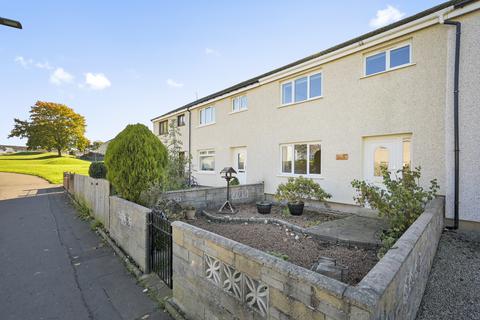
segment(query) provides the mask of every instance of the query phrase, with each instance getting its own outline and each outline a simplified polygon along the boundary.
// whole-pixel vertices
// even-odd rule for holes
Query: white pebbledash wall
[[[460,154],[459,215],[461,220],[480,222],[480,169],[479,165],[480,157],[480,73],[480,14],[476,12],[454,19],[462,23],[460,66],[459,103],[459,116],[460,126],[459,130],[460,142]],[[454,145],[453,114],[453,84],[456,28],[452,26],[444,26],[448,33],[448,41],[446,101],[445,135],[446,169],[446,217],[453,218],[454,214]]]

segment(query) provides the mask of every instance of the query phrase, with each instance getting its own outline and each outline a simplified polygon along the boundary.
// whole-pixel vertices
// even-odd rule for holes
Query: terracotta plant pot
[[[195,218],[196,213],[196,209],[192,209],[190,210],[186,210],[185,213],[185,218],[188,220],[194,220]]]
[[[303,202],[288,202],[287,204],[290,214],[297,216],[301,215],[303,214],[304,204]]]
[[[263,214],[268,214],[271,212],[272,204],[271,202],[267,201],[261,201],[256,203],[257,211],[258,213]]]

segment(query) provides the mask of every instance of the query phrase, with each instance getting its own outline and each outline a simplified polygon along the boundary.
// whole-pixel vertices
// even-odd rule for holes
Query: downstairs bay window
[[[302,175],[321,175],[321,145],[318,143],[297,143],[295,144],[284,144],[280,146],[281,152],[281,174]]]

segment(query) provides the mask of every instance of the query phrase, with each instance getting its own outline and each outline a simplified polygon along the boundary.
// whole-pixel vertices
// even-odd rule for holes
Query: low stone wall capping
[[[210,187],[199,187],[199,188],[171,191],[163,193],[163,198],[174,200],[184,205],[190,205],[195,207],[199,211],[203,210],[207,208],[220,207],[226,200],[227,187],[221,187],[214,188]],[[264,185],[262,182],[257,184],[252,184],[233,186],[230,187],[230,198],[234,204],[245,204],[263,200],[264,196]]]
[[[443,217],[444,201],[440,198],[430,202],[425,211],[388,252],[357,286],[350,286],[336,280],[292,264],[255,249],[215,234],[178,221],[173,223],[173,293],[172,304],[176,306],[190,319],[335,319],[339,320],[356,319],[414,319],[420,303],[443,227]]]

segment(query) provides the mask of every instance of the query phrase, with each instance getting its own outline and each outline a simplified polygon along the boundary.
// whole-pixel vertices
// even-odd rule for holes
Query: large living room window
[[[215,122],[215,108],[211,106],[202,109],[199,111],[200,125],[204,125],[211,124]]]
[[[323,88],[322,77],[322,73],[315,73],[310,75],[301,77],[282,83],[281,88],[281,101],[282,105],[288,105],[293,103],[297,103],[321,97],[323,93],[322,86]]]
[[[411,44],[403,44],[398,46],[379,52],[369,55],[365,57],[365,76],[371,75],[395,69],[404,66],[411,64]]]
[[[199,168],[201,172],[214,172],[215,168],[215,150],[202,150],[200,151],[199,152]]]
[[[237,112],[241,111],[246,110],[248,109],[247,96],[245,95],[241,95],[243,96],[238,96],[232,99],[232,112]]]
[[[296,144],[287,144],[281,145],[281,174],[304,175],[321,175],[321,145],[318,143],[298,143]]]

